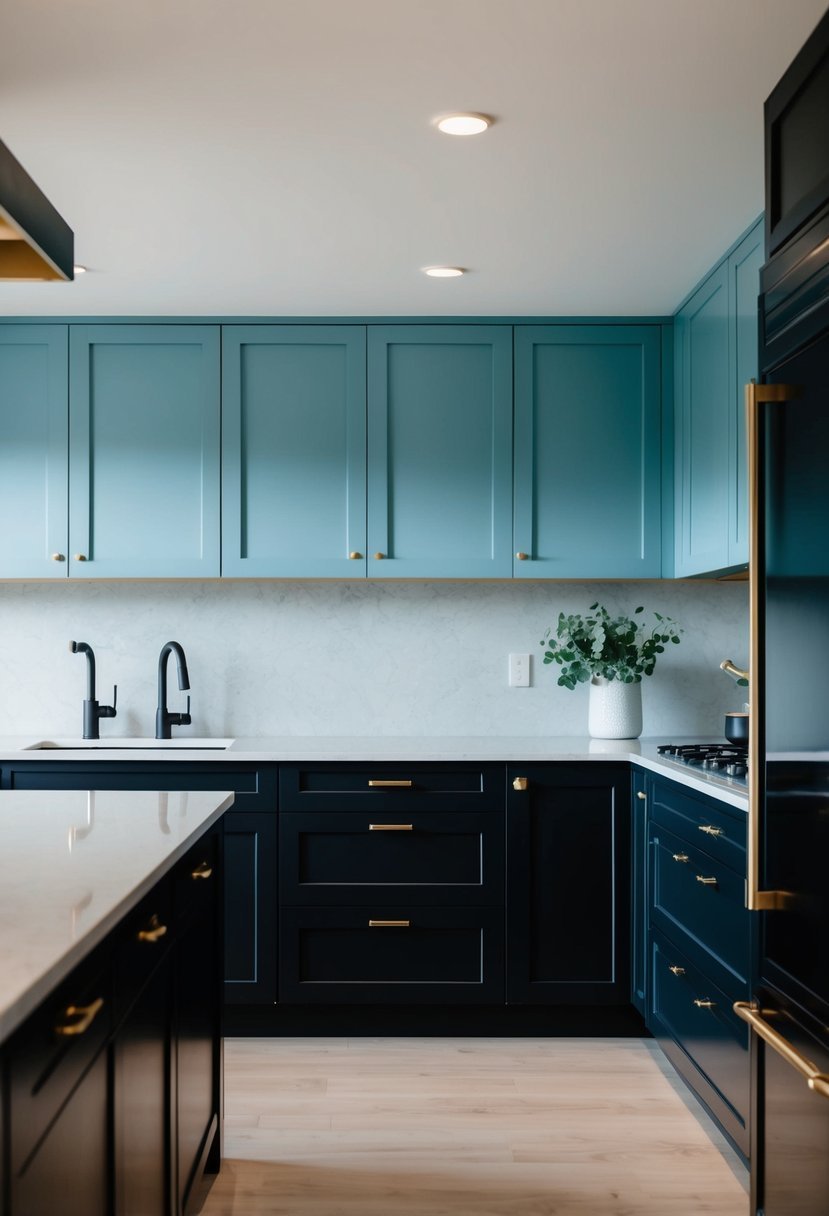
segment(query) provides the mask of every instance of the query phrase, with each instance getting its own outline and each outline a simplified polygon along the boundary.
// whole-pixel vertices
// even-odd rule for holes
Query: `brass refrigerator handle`
[[[764,1011],[748,1003],[738,1001],[733,1006],[734,1013],[801,1075],[805,1078],[810,1089],[824,1097],[829,1097],[829,1076],[820,1072],[812,1062],[800,1052],[781,1034],[766,1021],[763,1015]]]
[[[412,780],[378,779],[369,779],[368,784],[369,788],[411,788],[413,784]]]
[[[746,385],[745,396],[748,465],[749,595],[749,619],[750,641],[749,667],[753,688],[752,702],[754,709],[748,747],[748,845],[746,895],[746,908],[755,911],[777,910],[786,906],[786,892],[760,891],[760,842],[761,766],[760,743],[762,705],[757,690],[764,687],[761,635],[763,544],[761,517],[760,450],[761,436],[760,407],[766,404],[790,402],[800,395],[799,387],[783,384],[761,384],[751,381]]]

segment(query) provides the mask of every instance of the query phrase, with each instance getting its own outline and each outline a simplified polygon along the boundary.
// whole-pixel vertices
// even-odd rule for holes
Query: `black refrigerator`
[[[747,902],[759,918],[760,952],[751,1001],[734,1007],[752,1028],[752,1213],[768,1216],[829,1216],[829,11],[766,102],[766,259],[760,282],[760,383],[747,387],[747,445],[749,453],[752,708],[749,766],[749,858]]]

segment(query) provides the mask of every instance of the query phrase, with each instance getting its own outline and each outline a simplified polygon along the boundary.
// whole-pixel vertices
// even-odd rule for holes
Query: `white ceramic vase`
[[[589,698],[588,729],[590,737],[600,739],[634,739],[639,737],[642,731],[642,712],[641,683],[627,683],[595,676],[591,680]]]

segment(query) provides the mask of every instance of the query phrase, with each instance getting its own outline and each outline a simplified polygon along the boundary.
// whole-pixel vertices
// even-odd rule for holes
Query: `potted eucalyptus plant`
[[[541,642],[545,664],[557,663],[561,668],[557,684],[572,691],[580,683],[590,682],[588,729],[592,738],[618,739],[637,738],[642,729],[641,679],[653,673],[657,658],[669,644],[679,644],[681,629],[671,618],[653,612],[654,623],[649,627],[641,620],[635,620],[645,611],[643,606],[636,607],[633,618],[623,615],[614,617],[598,602],[590,606],[588,615],[560,613],[554,635],[551,627]]]

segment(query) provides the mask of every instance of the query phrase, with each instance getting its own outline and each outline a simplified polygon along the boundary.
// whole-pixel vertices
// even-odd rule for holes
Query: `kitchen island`
[[[4,1216],[41,1216],[50,1211],[88,1216],[145,1211],[196,1211],[220,1161],[221,1077],[220,1002],[221,949],[219,880],[222,850],[218,825],[234,794],[218,792],[95,791],[3,791],[0,800],[0,1055],[3,1096],[0,1135],[0,1210]]]

